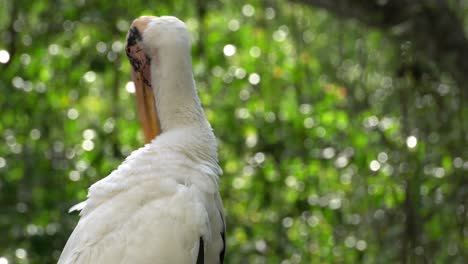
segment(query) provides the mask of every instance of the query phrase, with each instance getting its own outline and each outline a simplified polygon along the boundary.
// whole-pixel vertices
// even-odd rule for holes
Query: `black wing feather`
[[[223,246],[221,251],[220,254],[219,259],[220,257],[220,262],[221,264],[224,263],[225,247],[226,246],[225,239],[225,231],[222,231],[221,234],[222,239],[223,243]]]
[[[196,264],[204,264],[204,242],[202,238],[203,237],[200,237],[199,242],[199,249],[198,253],[197,260]]]

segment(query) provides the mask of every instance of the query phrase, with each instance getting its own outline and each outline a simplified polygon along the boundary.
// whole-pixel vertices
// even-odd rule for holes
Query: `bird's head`
[[[152,88],[151,73],[152,60],[158,60],[160,53],[172,53],[175,55],[179,52],[186,51],[190,51],[190,35],[184,23],[175,17],[165,16],[161,17],[147,16],[143,16],[134,20],[131,26],[127,36],[126,52],[132,66],[132,76],[135,86],[137,101],[138,111],[143,128],[146,142],[150,142],[154,138],[160,133],[160,126],[157,114],[154,95]],[[157,63],[152,64],[157,66]]]

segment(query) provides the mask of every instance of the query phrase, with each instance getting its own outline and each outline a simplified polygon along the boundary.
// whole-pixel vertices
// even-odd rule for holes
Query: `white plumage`
[[[148,144],[132,153],[118,168],[105,178],[92,185],[82,211],[80,220],[68,241],[59,260],[59,264],[67,264],[166,263],[170,264],[185,263],[221,263],[224,256],[224,222],[222,202],[218,190],[218,178],[222,171],[217,162],[217,148],[215,138],[211,128],[205,117],[197,95],[192,73],[191,64],[189,35],[184,24],[175,17],[146,18],[150,22],[142,34],[141,43],[147,56],[151,59],[151,83],[156,100],[156,107],[162,133]],[[201,256],[204,262],[200,262]]]

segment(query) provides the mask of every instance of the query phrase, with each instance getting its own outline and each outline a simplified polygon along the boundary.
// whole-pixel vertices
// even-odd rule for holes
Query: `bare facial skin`
[[[146,143],[148,143],[158,135],[160,134],[160,127],[156,107],[154,95],[151,85],[151,59],[144,51],[142,45],[142,33],[151,19],[151,17],[140,17],[133,22],[127,36],[126,52],[129,60],[132,66],[132,78],[135,85],[138,113],[140,121],[142,125]]]

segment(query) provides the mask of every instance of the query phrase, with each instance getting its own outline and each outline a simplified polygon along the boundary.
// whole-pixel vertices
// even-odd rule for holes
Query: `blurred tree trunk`
[[[437,65],[439,71],[450,73],[460,89],[460,96],[468,99],[468,46],[468,42],[465,35],[463,23],[454,10],[445,0],[370,0],[366,1],[356,0],[293,0],[325,9],[341,17],[355,19],[367,25],[385,30],[391,35],[403,43],[410,43],[414,52],[414,62],[409,67],[413,67],[416,63],[420,65],[430,62]]]

